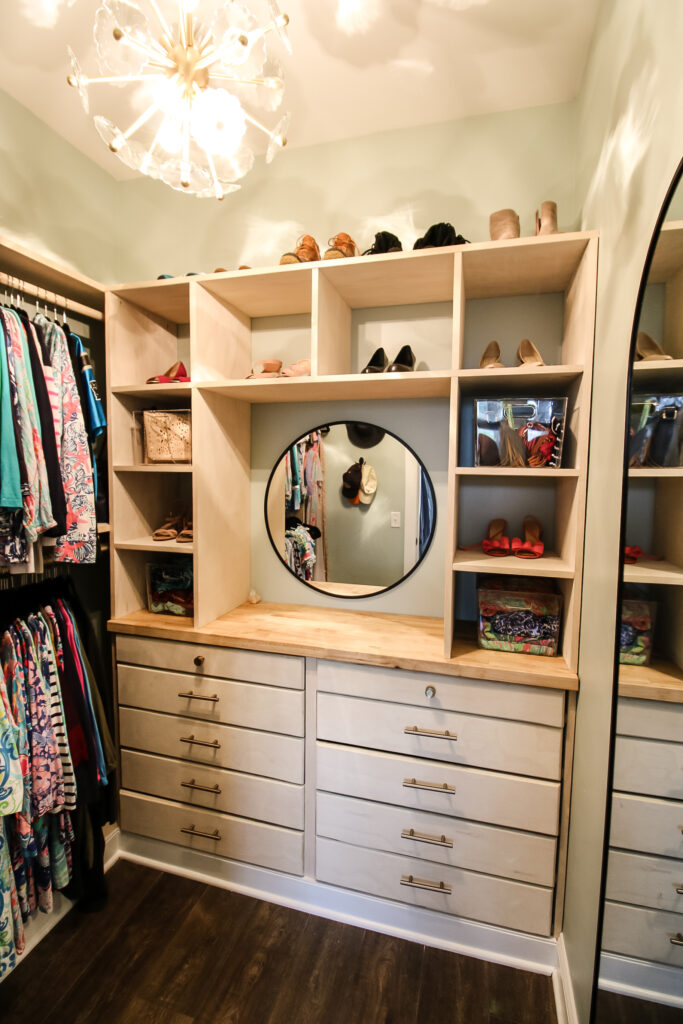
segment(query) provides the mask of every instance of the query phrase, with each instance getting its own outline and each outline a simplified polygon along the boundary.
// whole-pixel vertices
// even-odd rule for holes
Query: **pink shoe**
[[[290,377],[306,376],[311,374],[311,364],[309,359],[301,359],[292,363],[281,372],[281,376]]]

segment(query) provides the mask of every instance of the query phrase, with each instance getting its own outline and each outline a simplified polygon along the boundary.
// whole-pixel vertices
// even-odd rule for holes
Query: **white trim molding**
[[[681,981],[683,970],[679,967],[654,963],[604,952],[600,958],[598,985],[600,989],[640,999],[656,1002],[683,1009],[683,992]]]
[[[553,978],[558,1024],[579,1024],[579,1020],[563,934],[559,935],[557,942],[558,966],[557,971],[553,974]]]

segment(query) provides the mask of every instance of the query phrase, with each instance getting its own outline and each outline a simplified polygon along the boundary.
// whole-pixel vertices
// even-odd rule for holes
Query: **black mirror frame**
[[[619,549],[620,554],[617,596],[617,609],[621,608],[624,583],[623,574],[623,552],[625,543],[628,482],[629,447],[627,443],[631,402],[633,387],[633,364],[636,352],[636,342],[645,292],[654,255],[671,201],[683,179],[683,158],[679,164],[670,184],[661,207],[648,248],[637,296],[629,352],[629,366],[624,428],[624,440]],[[596,1015],[599,973],[604,919],[604,910],[609,853],[609,840],[611,825],[611,813],[615,750],[619,674],[620,617],[617,613],[614,643],[614,658],[607,780],[603,843],[603,857],[601,874],[590,1019],[591,1024],[600,1024]]]
[[[319,595],[346,600],[361,600],[382,595],[403,583],[419,568],[429,551],[435,535],[437,520],[437,505],[434,485],[424,463],[412,447],[391,430],[365,420],[358,421],[383,431],[384,434],[392,437],[411,453],[422,470],[423,477],[428,483],[431,494],[434,513],[430,537],[423,553],[411,569],[395,582],[387,586],[367,594],[337,594],[319,588],[297,576],[285,562],[277,548],[272,535],[268,519],[268,497],[270,486],[277,468],[287,452],[292,446],[311,433],[330,426],[345,425],[352,420],[328,420],[321,424],[307,429],[290,442],[277,458],[269,476],[264,497],[264,519],[269,540],[279,562],[296,581]]]

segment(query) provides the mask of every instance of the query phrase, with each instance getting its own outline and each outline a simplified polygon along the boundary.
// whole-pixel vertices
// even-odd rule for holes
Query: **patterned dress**
[[[17,953],[24,949],[23,927],[5,827],[6,817],[21,810],[23,799],[23,776],[16,741],[16,732],[7,691],[4,680],[0,677],[0,981],[15,966]]]

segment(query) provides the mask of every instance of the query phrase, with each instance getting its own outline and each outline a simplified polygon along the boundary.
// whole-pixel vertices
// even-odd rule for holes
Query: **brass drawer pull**
[[[670,944],[677,946],[683,946],[683,934],[679,932],[672,936],[670,936]]]
[[[458,740],[457,734],[452,733],[448,730],[439,731],[419,728],[418,726],[407,726],[404,730],[405,735],[406,734],[438,738],[443,738],[451,740]]]
[[[197,739],[193,734],[187,737],[180,737],[180,742],[181,742],[193,745],[198,745],[215,749],[218,749],[222,746],[219,740],[208,741]]]
[[[220,795],[222,791],[218,783],[213,786],[206,786],[201,784],[197,784],[194,779],[194,778],[186,782],[181,781],[180,785],[183,787],[204,792]]]
[[[205,658],[203,655],[197,655],[194,659],[194,664],[196,667],[200,667],[204,664]]]
[[[452,893],[452,887],[442,881],[438,882],[434,882],[416,877],[412,875],[401,875],[400,884],[411,887],[450,894]]]
[[[453,840],[447,839],[444,835],[438,836],[417,832],[412,828],[408,829],[403,829],[401,833],[401,838],[443,847],[453,848]]]
[[[178,692],[177,696],[180,698],[189,699],[196,699],[214,703],[218,703],[220,698],[217,694],[209,695],[204,695],[196,693],[192,691],[185,692]]]
[[[440,784],[417,780],[416,778],[407,778],[403,780],[403,787],[408,788],[412,788],[426,790],[451,794],[455,794],[456,790],[454,786],[450,786],[445,782]]]
[[[180,832],[186,834],[193,836],[210,839],[216,841],[220,841],[222,838],[217,828],[213,833],[209,833],[197,830],[193,824],[189,828],[183,827],[180,828]]]

